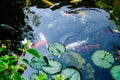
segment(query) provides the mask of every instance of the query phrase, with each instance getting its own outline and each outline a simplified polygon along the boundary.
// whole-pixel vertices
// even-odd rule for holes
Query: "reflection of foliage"
[[[87,76],[86,77],[87,80],[90,79],[94,80],[94,75],[95,71],[91,64],[89,63],[87,63],[86,66],[86,68],[85,68]]]
[[[119,15],[120,9],[120,0],[93,0],[96,2],[96,6],[100,8],[104,9],[110,13],[110,20],[112,20],[118,25],[120,25],[120,13]],[[112,10],[112,12],[109,11]]]

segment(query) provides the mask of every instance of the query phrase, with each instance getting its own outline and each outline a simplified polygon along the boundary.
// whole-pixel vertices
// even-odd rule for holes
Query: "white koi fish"
[[[71,43],[66,46],[67,51],[68,50],[72,49],[75,50],[75,48],[80,46],[88,42],[89,38],[85,39],[87,40],[78,41]]]

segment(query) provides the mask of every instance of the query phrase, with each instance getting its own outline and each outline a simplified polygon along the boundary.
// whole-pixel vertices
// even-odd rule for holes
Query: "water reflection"
[[[30,11],[34,12],[34,14],[28,13],[25,14],[28,16],[28,20],[26,21],[34,30],[35,35],[36,33],[36,40],[34,40],[34,43],[40,41],[38,33],[43,33],[46,38],[48,45],[55,42],[59,42],[64,44],[65,46],[67,45],[75,42],[78,41],[87,40],[85,39],[89,38],[87,42],[88,43],[84,43],[81,45],[77,46],[77,49],[75,46],[75,49],[71,49],[59,59],[64,65],[74,65],[78,68],[80,69],[83,67],[84,67],[82,71],[83,80],[105,80],[106,78],[110,80],[113,80],[110,74],[109,75],[109,70],[104,70],[97,67],[92,63],[91,59],[91,55],[97,50],[101,49],[106,50],[112,53],[113,54],[117,54],[114,51],[118,50],[114,48],[114,45],[120,46],[120,34],[110,30],[115,28],[115,24],[107,20],[108,13],[103,10],[99,9],[92,10],[92,9],[88,10],[80,11],[77,13],[66,13],[66,11],[70,11],[70,8],[69,10],[68,6],[61,7],[60,9],[53,11],[52,10],[48,8],[44,9],[37,9],[36,6],[32,6],[34,7],[30,7]],[[44,55],[48,56],[50,58],[55,58],[49,53],[48,52],[45,46],[39,47],[37,47],[38,51]],[[35,15],[39,16],[36,23],[39,22],[40,24],[35,26],[33,20]],[[29,78],[28,74],[29,72],[29,67],[28,70],[22,75],[25,75],[28,80]],[[77,9],[82,9],[80,8],[75,8],[74,11]],[[73,51],[71,52],[69,52],[69,51]]]

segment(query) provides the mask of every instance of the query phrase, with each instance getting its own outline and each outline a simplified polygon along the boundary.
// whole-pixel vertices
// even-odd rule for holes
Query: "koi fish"
[[[120,50],[117,50],[117,58],[116,56],[115,60],[120,60]]]
[[[46,38],[43,33],[42,34],[40,31],[39,36],[41,40],[42,41],[39,41],[31,46],[33,49],[35,47],[39,47],[45,45],[47,48],[48,46]]]
[[[78,41],[68,44],[66,47],[67,50],[71,49],[75,50],[75,48],[80,46],[88,42],[89,38],[85,39],[87,40]]]
[[[100,44],[95,44],[97,45],[88,45],[80,47],[77,51],[80,52],[82,50],[88,50],[90,48],[99,48],[100,46]]]

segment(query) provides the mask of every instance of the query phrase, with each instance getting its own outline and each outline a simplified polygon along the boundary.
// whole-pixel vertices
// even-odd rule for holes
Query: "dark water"
[[[69,44],[74,42],[88,39],[87,43],[84,44],[74,49],[69,50],[58,59],[62,63],[64,64],[64,68],[66,66],[75,66],[79,69],[83,66],[81,71],[83,80],[113,80],[110,74],[110,68],[108,69],[102,69],[94,65],[92,61],[91,60],[91,55],[97,50],[105,50],[111,53],[115,58],[117,55],[117,50],[119,45],[120,47],[120,34],[110,30],[116,29],[116,28],[115,24],[108,20],[108,13],[103,10],[99,9],[93,10],[84,10],[78,12],[80,13],[77,14],[73,13],[69,14],[64,12],[69,10],[66,6],[54,11],[50,10],[49,8],[43,9],[38,9],[34,6],[35,7],[30,7],[30,10],[35,13],[29,13],[25,14],[27,15],[29,19],[25,19],[28,24],[33,28],[36,39],[32,42],[35,43],[41,40],[39,37],[39,32],[43,33],[47,40],[48,44],[48,45],[55,42],[59,42],[64,44],[65,46]],[[45,46],[41,46],[36,48],[41,54],[49,57],[50,58],[55,58],[57,57],[53,57],[47,50]],[[27,80],[29,80],[29,76],[33,73],[31,72],[37,72],[29,67],[24,73],[23,76],[25,76]],[[82,57],[84,60],[82,63],[79,59]],[[29,60],[32,57],[26,55]],[[116,60],[114,65],[119,64]],[[73,10],[77,10],[82,8],[77,8]],[[67,61],[67,59],[70,59],[70,61]]]

